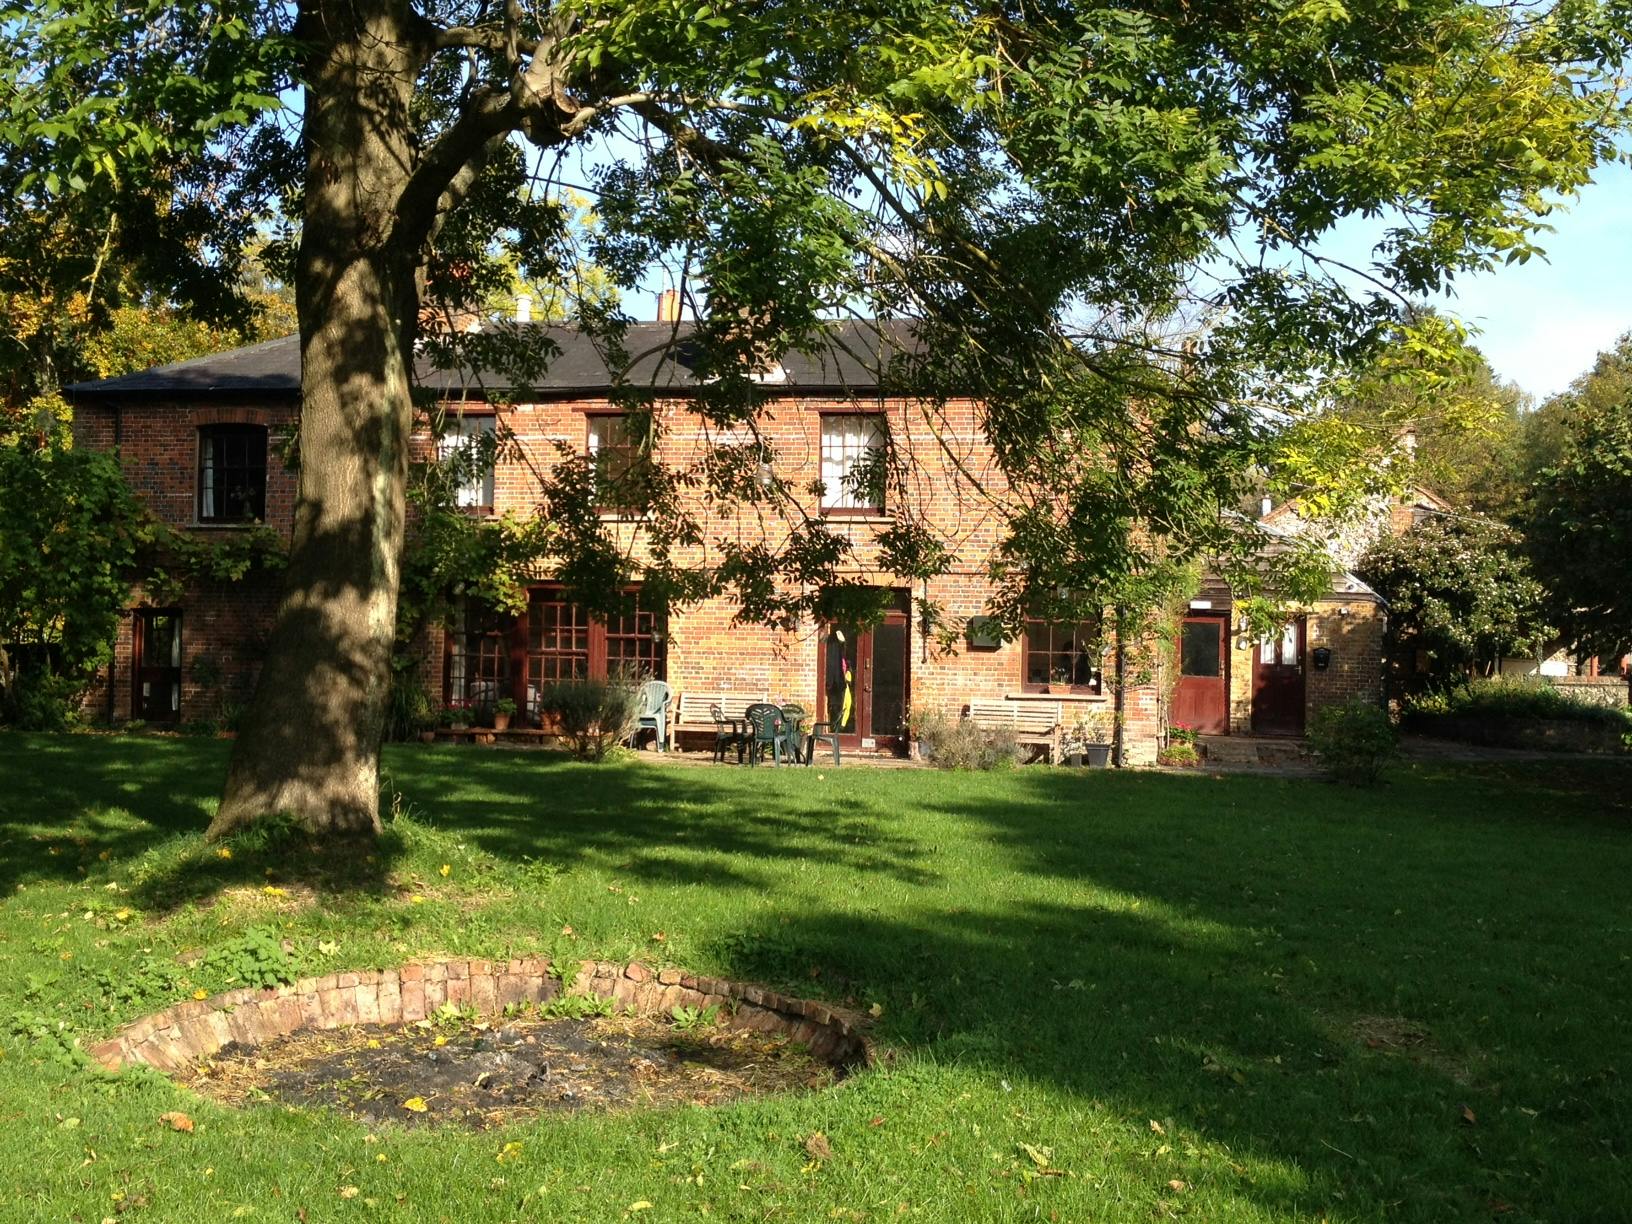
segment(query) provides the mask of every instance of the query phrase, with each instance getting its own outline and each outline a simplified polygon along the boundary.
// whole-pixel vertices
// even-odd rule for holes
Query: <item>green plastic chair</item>
[[[758,765],[767,747],[771,750],[774,764],[781,765],[785,724],[780,708],[771,703],[755,703],[748,706],[745,712],[745,718],[749,725],[747,736],[747,758],[749,766]]]

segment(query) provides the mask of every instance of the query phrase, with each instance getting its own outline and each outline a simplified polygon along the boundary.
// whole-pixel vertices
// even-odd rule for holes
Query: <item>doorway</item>
[[[905,747],[907,714],[910,707],[910,597],[899,591],[880,622],[865,627],[854,621],[832,621],[823,628],[818,651],[818,720],[831,723],[843,747],[862,749],[877,748],[900,750]]]
[[[1304,664],[1306,619],[1299,617],[1283,626],[1278,634],[1261,639],[1255,647],[1252,706],[1252,728],[1255,733],[1270,735],[1301,735],[1305,727],[1305,671]]]
[[[1228,729],[1228,619],[1223,615],[1194,614],[1185,616],[1181,624],[1178,645],[1179,675],[1173,698],[1172,721],[1189,727],[1203,734],[1225,734]]]
[[[133,615],[133,688],[131,717],[153,723],[179,723],[182,672],[181,615],[177,610],[139,609]]]

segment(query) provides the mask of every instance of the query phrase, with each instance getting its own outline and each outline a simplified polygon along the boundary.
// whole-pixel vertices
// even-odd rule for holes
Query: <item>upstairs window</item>
[[[884,470],[886,427],[882,417],[871,414],[824,414],[821,418],[820,480],[823,488],[821,508],[828,513],[853,514],[881,513],[884,507]]]
[[[456,505],[474,511],[491,512],[495,503],[494,452],[495,418],[486,414],[449,417],[441,434],[438,453],[440,461],[450,467],[455,484]]]
[[[205,426],[199,430],[197,497],[197,520],[202,523],[238,523],[264,520],[265,504],[268,432],[264,426],[233,424]]]
[[[1101,627],[1098,621],[1062,622],[1027,620],[1024,634],[1024,690],[1037,692],[1098,694],[1102,691],[1101,653]]]
[[[604,510],[638,510],[641,504],[641,493],[638,479],[641,449],[635,425],[627,415],[591,414],[587,416],[587,453],[593,470],[597,505]]]

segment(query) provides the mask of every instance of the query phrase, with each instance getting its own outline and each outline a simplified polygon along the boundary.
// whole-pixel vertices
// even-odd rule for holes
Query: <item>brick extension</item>
[[[562,991],[547,959],[527,958],[503,962],[457,959],[409,964],[393,970],[332,975],[265,990],[242,989],[183,1003],[131,1022],[113,1037],[89,1048],[89,1055],[110,1072],[138,1062],[169,1073],[215,1054],[232,1041],[248,1047],[301,1030],[413,1023],[435,1010],[428,988],[433,985],[451,1001],[473,1003],[480,1014],[492,1016],[510,1004],[547,1003]],[[675,1006],[720,1007],[723,1021],[733,1027],[784,1033],[808,1046],[815,1055],[839,1066],[869,1065],[875,1055],[863,1018],[817,1002],[792,998],[752,985],[686,975],[672,968],[655,971],[637,963],[582,961],[567,993],[613,999],[621,1006],[642,1015],[668,1014]]]

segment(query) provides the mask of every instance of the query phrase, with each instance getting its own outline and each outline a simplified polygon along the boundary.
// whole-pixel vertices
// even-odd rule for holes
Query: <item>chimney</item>
[[[524,293],[516,295],[514,321],[519,324],[526,324],[532,322],[532,310],[533,300],[531,294]]]
[[[1418,442],[1415,425],[1411,424],[1403,428],[1399,435],[1399,441],[1401,448],[1408,460],[1415,458]]]
[[[1260,517],[1267,517],[1271,512],[1273,508],[1271,496],[1265,495],[1261,498],[1260,507]]]
[[[667,323],[679,322],[681,315],[681,296],[677,289],[670,288],[662,291],[658,297],[656,322]]]

